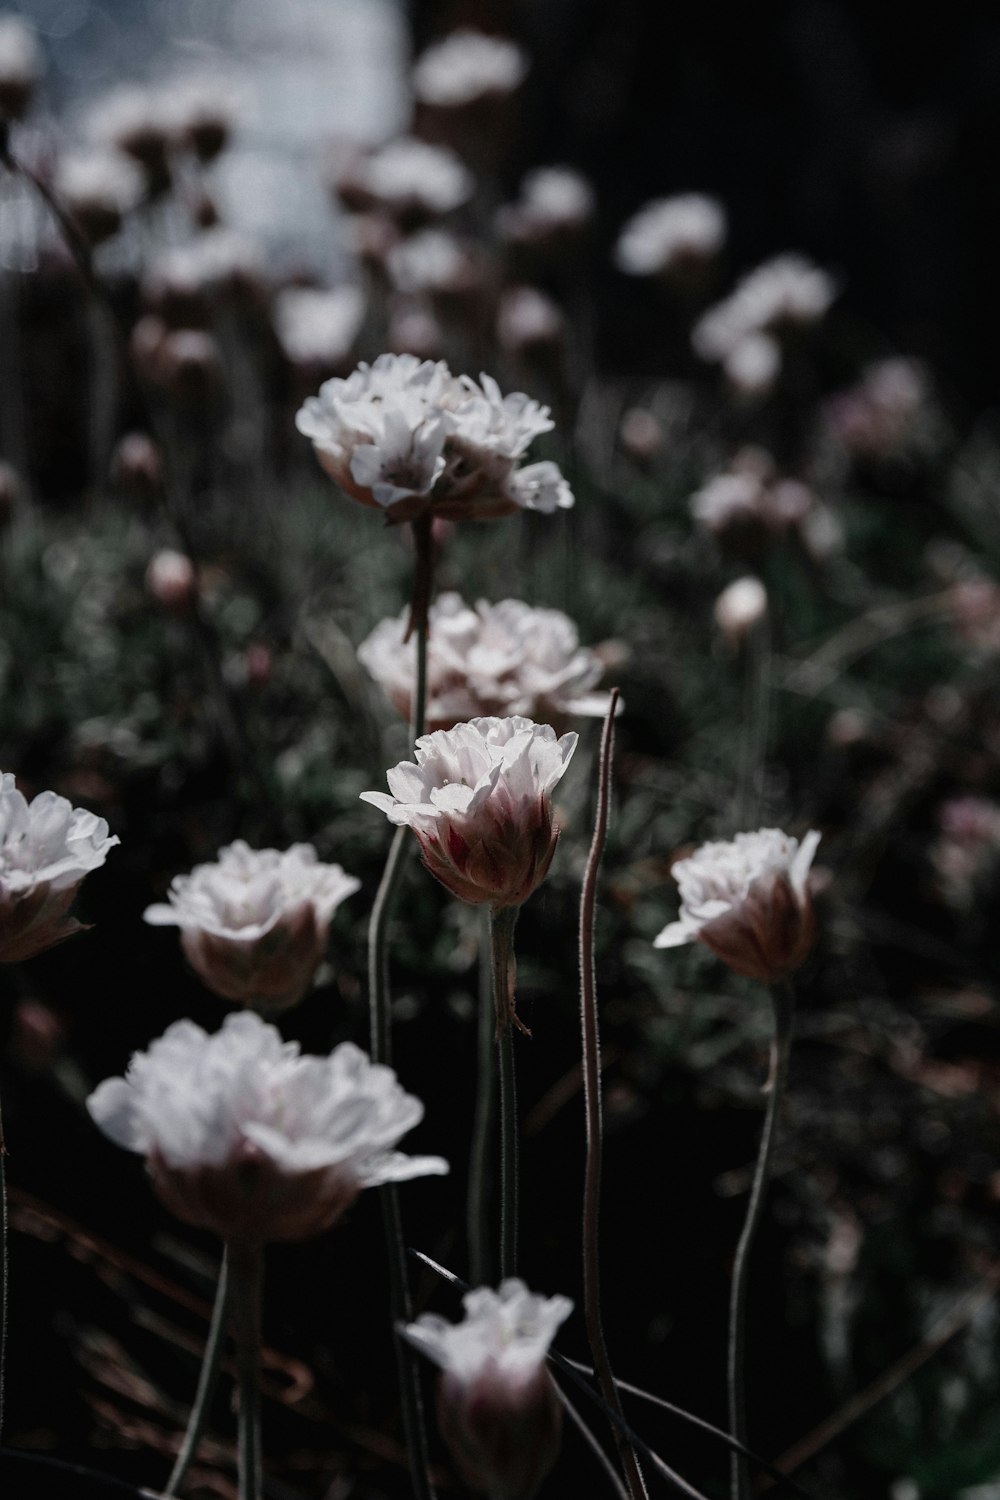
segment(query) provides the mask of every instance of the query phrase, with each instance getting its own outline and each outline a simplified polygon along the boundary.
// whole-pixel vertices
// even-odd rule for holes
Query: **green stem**
[[[212,1314],[203,1356],[197,1389],[181,1447],[163,1494],[163,1500],[171,1500],[178,1492],[194,1459],[207,1422],[210,1405],[216,1388],[224,1344],[229,1305],[229,1276],[228,1251],[224,1249]]]
[[[489,1156],[492,1142],[496,1097],[496,1082],[494,1058],[495,1012],[493,997],[491,928],[489,907],[480,907],[479,988],[477,1019],[477,1083],[469,1174],[467,1208],[467,1234],[471,1285],[475,1288],[492,1282],[487,1232],[490,1190]]]
[[[261,1303],[263,1252],[260,1246],[231,1243],[228,1248],[229,1271],[232,1284],[232,1319],[236,1350],[239,1411],[238,1428],[238,1464],[239,1500],[262,1500],[262,1469],[258,1367],[261,1336]]]
[[[787,1076],[791,1042],[794,999],[790,983],[773,985],[771,992],[774,1015],[774,1034],[771,1051],[767,1106],[746,1218],[736,1251],[731,1285],[727,1374],[729,1421],[732,1437],[742,1444],[746,1445],[745,1374],[745,1316],[749,1259],[760,1220],[769,1178],[778,1119]],[[730,1500],[749,1500],[751,1492],[748,1466],[743,1455],[732,1453],[730,1463]]]
[[[516,1276],[518,1230],[518,1188],[519,1148],[512,1016],[514,1012],[512,989],[513,934],[519,907],[491,908],[490,915],[493,991],[499,1061],[501,1133],[501,1210],[500,1265],[501,1280]]]

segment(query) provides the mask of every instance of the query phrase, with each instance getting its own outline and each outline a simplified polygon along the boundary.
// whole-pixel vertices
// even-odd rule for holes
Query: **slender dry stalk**
[[[583,1073],[586,1126],[586,1154],[583,1219],[583,1261],[584,1309],[588,1340],[604,1400],[616,1417],[613,1427],[620,1458],[632,1500],[644,1500],[647,1492],[634,1446],[625,1433],[624,1418],[607,1351],[600,1309],[599,1254],[599,1229],[602,1158],[602,1113],[599,1035],[594,954],[594,930],[597,878],[607,836],[615,717],[619,693],[613,689],[602,736],[597,810],[594,833],[581,893],[579,947]]]
[[[224,1250],[218,1278],[216,1294],[196,1392],[181,1447],[166,1486],[163,1491],[163,1500],[171,1500],[178,1493],[195,1458],[207,1422],[210,1405],[217,1385],[228,1318],[230,1281],[228,1261],[228,1250]]]

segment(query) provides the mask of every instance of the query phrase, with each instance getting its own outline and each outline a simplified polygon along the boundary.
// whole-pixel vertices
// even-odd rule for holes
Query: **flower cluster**
[[[521,905],[545,878],[558,838],[550,795],[566,769],[579,737],[570,732],[557,739],[554,729],[519,716],[506,718],[484,717],[421,737],[415,744],[415,762],[402,762],[386,773],[391,794],[364,792],[361,799],[382,810],[393,824],[412,827],[428,869],[458,898],[473,904],[489,903],[496,908]]]
[[[561,1408],[546,1367],[546,1355],[556,1331],[572,1310],[572,1303],[562,1295],[547,1298],[531,1293],[523,1282],[514,1278],[504,1281],[497,1292],[485,1287],[467,1293],[463,1299],[465,1320],[455,1325],[434,1314],[425,1314],[404,1329],[406,1337],[442,1369],[438,1400],[439,1424],[461,1476],[472,1488],[511,1500],[529,1500],[551,1468],[557,1455],[561,1428]]]
[[[36,86],[42,71],[42,60],[34,30],[19,15],[0,15],[0,122],[21,119],[28,109]]]
[[[446,147],[434,145],[414,137],[398,137],[366,154],[352,156],[335,168],[335,188],[345,207],[352,211],[378,210],[408,227],[449,214],[466,203],[472,195],[474,180],[457,155]]]
[[[703,195],[691,193],[654,201],[646,205],[625,224],[615,248],[615,263],[621,271],[634,276],[667,276],[684,269],[702,266],[716,256],[724,245],[727,228],[725,211],[718,201]]]
[[[529,70],[527,56],[517,44],[509,40],[469,30],[456,30],[424,51],[413,67],[412,80],[415,97],[420,103],[442,109],[455,109],[511,94],[520,85]]]
[[[681,893],[680,919],[668,925],[655,939],[654,945],[665,949],[699,940],[739,974],[771,983],[800,968],[812,946],[816,924],[806,880],[821,834],[810,831],[801,843],[776,829],[737,834],[733,841],[708,842],[672,867]]]
[[[108,851],[120,841],[111,835],[106,821],[50,791],[43,791],[29,803],[15,785],[15,776],[3,772],[0,776],[0,961],[11,962],[27,959],[82,929],[83,925],[66,914],[85,875],[104,864]]]
[[[455,724],[483,716],[521,715],[546,722],[571,715],[603,716],[607,709],[608,696],[592,692],[604,669],[596,653],[580,646],[575,624],[560,610],[535,608],[512,598],[493,605],[481,600],[471,609],[457,593],[445,592],[430,608],[427,673],[427,723],[430,730],[453,728]],[[358,658],[406,720],[410,718],[416,661],[413,652],[404,647],[408,620],[405,612],[396,618],[383,620],[358,648]]]
[[[762,395],[776,377],[781,367],[780,337],[785,330],[812,325],[823,317],[836,296],[836,285],[831,276],[798,254],[785,254],[768,261],[751,271],[725,300],[709,310],[695,326],[691,337],[695,350],[706,361],[721,363],[728,377],[740,390],[755,384]]]
[[[524,245],[557,247],[587,229],[595,214],[595,195],[590,183],[579,173],[569,167],[549,166],[532,169],[522,180],[518,199],[497,211],[497,228],[502,237],[512,242]]]
[[[273,320],[278,340],[289,362],[305,370],[327,371],[347,366],[365,317],[365,298],[360,288],[351,284],[344,284],[331,289],[291,286],[282,289],[274,299]]]
[[[299,843],[282,852],[274,849],[252,850],[244,841],[237,841],[220,851],[217,862],[196,866],[191,873],[174,878],[166,902],[148,907],[144,919],[154,925],[180,927],[183,952],[206,985],[224,998],[265,1009],[284,1009],[297,1002],[311,983],[325,952],[329,926],[335,909],[361,885],[338,865],[319,863],[313,846]]]
[[[146,1156],[155,1189],[166,1205],[184,1221],[212,1230],[225,1239],[252,1243],[299,1239],[319,1233],[337,1220],[365,1187],[448,1171],[439,1157],[408,1157],[391,1149],[424,1116],[421,1101],[404,1092],[391,1068],[374,1064],[352,1043],[343,1043],[327,1057],[302,1057],[295,1042],[283,1042],[277,1030],[252,1013],[241,1012],[228,1016],[219,1032],[211,1036],[187,1019],[174,1024],[144,1053],[134,1054],[125,1076],[105,1080],[88,1099],[88,1109],[101,1130],[118,1145]]]
[[[450,519],[485,519],[512,513],[521,507],[547,512],[573,505],[573,497],[556,465],[546,461],[518,467],[535,437],[553,428],[548,409],[520,392],[504,396],[493,378],[483,373],[479,384],[466,376],[455,378],[444,362],[419,361],[416,356],[383,354],[370,366],[363,363],[346,379],[332,378],[298,411],[298,430],[311,439],[321,464],[347,494],[363,503],[384,509],[389,520],[397,523],[428,512]]]
[[[797,479],[781,476],[770,454],[761,449],[749,447],[736,452],[727,470],[713,476],[689,499],[692,518],[735,552],[757,552],[773,537],[791,533],[797,535],[808,552],[819,560],[836,550],[841,538],[837,522],[812,489]]]

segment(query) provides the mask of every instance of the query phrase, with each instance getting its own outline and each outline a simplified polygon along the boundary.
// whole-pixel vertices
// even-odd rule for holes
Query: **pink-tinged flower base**
[[[512,1382],[496,1366],[484,1368],[471,1382],[446,1372],[439,1382],[437,1401],[438,1426],[461,1478],[475,1491],[488,1494],[492,1500],[531,1500],[554,1465],[560,1450],[563,1412],[547,1369],[540,1365],[524,1381]]]

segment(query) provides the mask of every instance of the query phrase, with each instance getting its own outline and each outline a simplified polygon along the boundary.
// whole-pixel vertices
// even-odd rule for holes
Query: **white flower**
[[[443,1372],[437,1396],[441,1430],[463,1479],[473,1488],[513,1500],[527,1500],[536,1490],[558,1456],[562,1412],[546,1367],[546,1355],[557,1330],[572,1310],[572,1301],[562,1296],[547,1298],[531,1293],[520,1279],[502,1281],[498,1292],[484,1287],[467,1293],[463,1299],[465,1318],[455,1325],[434,1314],[425,1314],[402,1330],[409,1341],[436,1363]]]
[[[511,94],[522,82],[528,70],[528,61],[525,53],[517,44],[509,40],[468,30],[457,30],[426,49],[414,66],[412,78],[415,97],[421,103],[447,108],[461,107],[487,98]]]
[[[481,600],[471,609],[457,593],[440,594],[429,614],[427,723],[431,729],[452,728],[456,723],[487,715],[520,715],[536,719],[577,714],[600,716],[607,711],[608,695],[592,693],[604,667],[594,652],[580,647],[576,627],[567,615],[552,609],[537,609],[513,598],[493,605]],[[406,611],[397,618],[383,620],[358,648],[358,658],[405,718],[409,718],[415,671],[414,651],[404,645],[408,617]]]
[[[511,472],[505,486],[505,491],[519,507],[547,514],[574,506],[574,497],[567,482],[556,464],[547,460],[524,466]]]
[[[672,866],[681,894],[680,918],[666,927],[653,942],[662,949],[700,940],[737,972],[769,983],[800,967],[813,943],[815,924],[806,881],[821,835],[811,830],[800,843],[777,829],[737,834],[734,840],[709,842]]]
[[[519,199],[513,208],[523,226],[529,224],[535,235],[574,232],[584,228],[594,214],[596,203],[592,187],[583,175],[569,167],[550,166],[537,168],[526,174],[521,184]]]
[[[422,737],[416,741],[415,762],[402,762],[386,773],[391,795],[366,791],[361,799],[382,810],[393,824],[413,827],[427,867],[458,899],[500,907],[523,904],[546,876],[558,837],[550,795],[566,769],[579,737],[570,732],[557,739],[554,729],[518,715],[505,718],[481,717]]]
[[[173,246],[159,253],[151,263],[144,279],[148,288],[161,285],[184,292],[209,293],[246,281],[256,282],[262,274],[263,262],[259,248],[246,236],[220,225],[200,232],[185,243]]]
[[[73,218],[89,243],[96,245],[117,232],[123,218],[141,202],[146,192],[146,180],[139,166],[122,152],[105,147],[95,147],[85,153],[67,155],[59,159],[54,177],[53,186],[56,196]]]
[[[713,609],[715,621],[727,639],[733,644],[739,644],[766,618],[768,606],[767,592],[759,577],[745,576],[736,580],[725,588],[716,599]]]
[[[273,309],[275,331],[285,354],[292,363],[302,365],[339,366],[348,359],[363,323],[365,314],[365,298],[360,288],[349,283],[330,289],[290,286],[283,289],[276,296]]]
[[[273,849],[253,850],[241,839],[221,850],[217,862],[198,865],[189,874],[174,877],[166,902],[150,906],[143,915],[151,925],[180,927],[183,952],[209,988],[228,999],[272,1009],[283,1008],[295,1003],[307,989],[323,956],[333,913],[343,900],[360,888],[360,882],[336,864],[321,864],[312,845],[297,843],[284,852]]]
[[[406,238],[390,249],[387,262],[391,278],[397,290],[408,293],[426,292],[439,293],[460,290],[469,283],[473,270],[468,252],[454,236],[441,229],[428,228]]]
[[[33,91],[42,71],[42,60],[34,30],[19,15],[0,15],[0,119],[20,119],[29,105]]]
[[[691,193],[654,201],[643,207],[623,228],[615,248],[615,264],[625,273],[638,276],[665,275],[680,263],[708,260],[718,253],[725,241],[727,228],[725,211],[718,201],[701,194]]]
[[[697,323],[692,334],[692,342],[697,353],[707,361],[723,361],[730,357],[742,341],[755,334],[775,332],[789,326],[805,326],[820,321],[835,298],[837,288],[833,278],[800,255],[790,253],[773,258],[750,272],[724,301],[708,311]]]
[[[418,212],[430,216],[445,215],[464,204],[472,194],[473,179],[458,157],[446,148],[432,145],[415,138],[404,137],[388,142],[358,164],[356,170],[358,185],[377,203],[394,213]]]
[[[1,773],[0,778],[0,961],[11,962],[28,958],[82,929],[80,924],[66,913],[85,875],[104,864],[108,851],[120,842],[117,836],[110,836],[107,821],[85,810],[73,807],[68,800],[50,791],[42,791],[29,804],[17,787],[12,773]]]
[[[766,333],[750,333],[740,339],[726,354],[722,362],[725,376],[737,394],[750,399],[765,397],[772,390],[781,371],[782,359],[780,347],[775,338]]]
[[[501,347],[515,353],[521,353],[544,347],[557,346],[564,333],[565,321],[559,306],[546,294],[533,286],[524,285],[508,287],[499,299],[497,310],[497,336]]]
[[[301,1056],[296,1042],[283,1042],[277,1030],[249,1011],[229,1015],[218,1033],[210,1035],[188,1020],[175,1023],[144,1053],[135,1053],[124,1077],[105,1080],[88,1099],[88,1110],[103,1132],[117,1144],[146,1156],[157,1191],[174,1213],[232,1240],[299,1239],[328,1227],[365,1187],[448,1171],[439,1157],[408,1157],[391,1149],[424,1116],[421,1101],[404,1092],[391,1068],[374,1064],[352,1043],[342,1043],[327,1057]]]
[[[510,460],[522,457],[536,436],[552,430],[554,425],[548,408],[520,392],[502,395],[496,379],[482,372],[479,385],[468,376],[459,377],[465,395],[449,414],[450,430],[455,441],[462,447],[476,453],[488,453]]]

